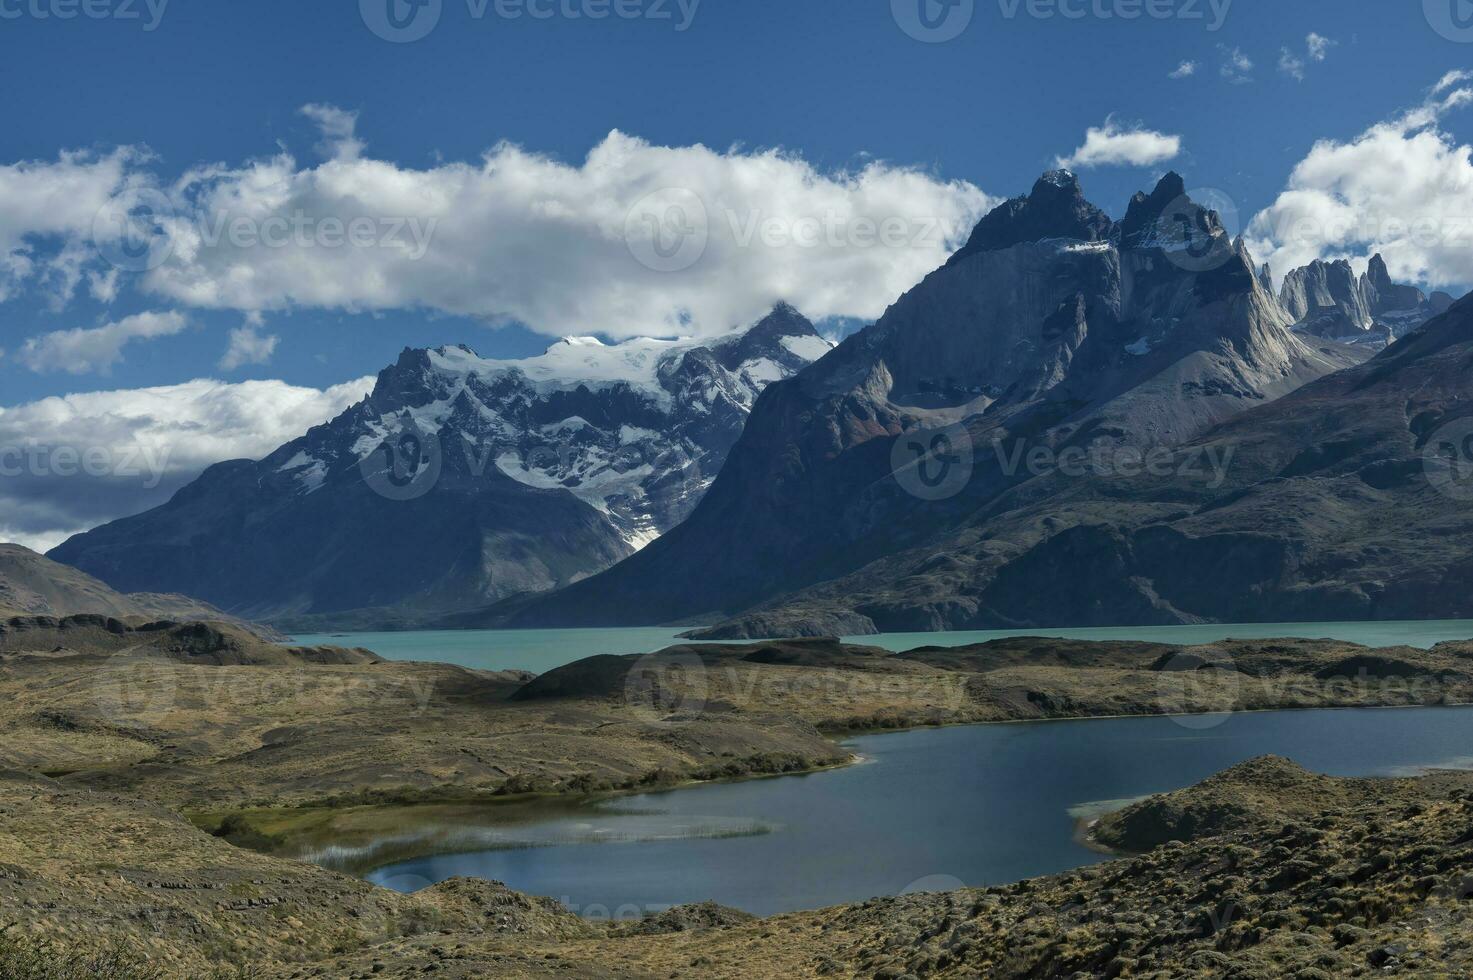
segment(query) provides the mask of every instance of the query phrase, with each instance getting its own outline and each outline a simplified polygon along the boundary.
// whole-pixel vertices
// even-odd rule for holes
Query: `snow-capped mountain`
[[[465,347],[426,352],[428,371],[420,363],[399,366],[420,374],[437,400],[414,411],[435,430],[451,421],[456,436],[512,480],[537,489],[565,489],[606,515],[635,550],[684,520],[713,480],[761,391],[770,383],[790,376],[832,349],[805,318],[784,303],[751,330],[705,342],[638,339],[607,346],[595,338],[564,338],[538,357],[516,361],[484,360]],[[394,421],[381,417],[356,451],[373,444]]]
[[[558,587],[595,573],[638,550],[687,517],[717,474],[763,388],[804,368],[831,349],[805,318],[784,303],[749,330],[706,341],[634,340],[610,346],[591,338],[562,339],[537,358],[486,360],[467,347],[408,350],[380,374],[369,398],[260,460],[215,465],[163,506],[77,536],[53,551],[52,557],[130,591],[186,592],[256,619],[407,623],[475,608],[504,597]]]
[[[1073,173],[1055,171],[981,220],[965,247],[829,356],[764,393],[718,479],[687,522],[614,568],[555,593],[489,611],[480,623],[507,626],[633,626],[736,616],[725,636],[1039,625],[1115,615],[1145,622],[1150,590],[1186,576],[1179,563],[1159,562],[1159,583],[1121,579],[1106,563],[1067,554],[1030,566],[1029,554],[1068,530],[1117,520],[1166,521],[1181,511],[1177,499],[1110,499],[1109,460],[1157,457],[1317,380],[1365,361],[1371,351],[1294,332],[1291,318],[1267,290],[1243,241],[1233,241],[1216,213],[1192,201],[1177,173],[1133,197],[1118,223],[1085,198]],[[1048,463],[1069,456],[1102,460],[1073,479]],[[1201,576],[1229,575],[1192,554]],[[1097,485],[1106,499],[1074,500]],[[1030,575],[1002,573],[1016,563]]]

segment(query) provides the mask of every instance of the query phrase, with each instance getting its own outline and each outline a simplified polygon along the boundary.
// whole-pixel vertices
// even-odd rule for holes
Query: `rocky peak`
[[[1186,197],[1185,183],[1182,177],[1174,172],[1169,172],[1158,183],[1151,193],[1137,192],[1129,202],[1126,215],[1121,224],[1121,234],[1124,241],[1133,241],[1157,224],[1168,207],[1178,200]]]
[[[829,346],[820,336],[811,322],[787,302],[779,302],[764,318],[739,337],[713,346],[719,363],[729,371],[740,371],[743,365],[766,361],[798,371]]]
[[[979,222],[966,245],[952,257],[953,264],[975,253],[1002,250],[1022,243],[1056,239],[1069,239],[1092,242],[1108,240],[1115,225],[1108,215],[1085,199],[1076,176],[1067,170],[1055,170],[1045,174],[1036,181],[1029,195],[1010,200],[992,211]]]
[[[1396,284],[1392,279],[1383,256],[1378,253],[1371,258],[1365,279],[1369,301],[1374,315],[1419,309],[1427,303],[1427,296],[1414,286]]]
[[[1380,348],[1406,335],[1449,306],[1450,297],[1431,299],[1415,286],[1397,284],[1392,280],[1384,257],[1377,253],[1370,260],[1366,275],[1357,277],[1348,260],[1315,261],[1286,275],[1280,294],[1281,304],[1294,321],[1298,332]]]
[[[1291,271],[1285,278],[1280,297],[1282,305],[1297,321],[1328,318],[1334,320],[1333,329],[1349,332],[1367,330],[1371,327],[1372,318],[1363,283],[1355,274],[1349,262],[1343,259],[1330,262],[1316,260],[1307,266]],[[1321,336],[1332,335],[1315,330]]]

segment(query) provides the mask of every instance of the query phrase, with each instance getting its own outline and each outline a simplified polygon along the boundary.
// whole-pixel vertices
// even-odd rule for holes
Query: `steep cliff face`
[[[1372,360],[1330,375],[1173,448],[1154,471],[1137,460],[1070,473],[1058,466],[1013,488],[942,532],[848,574],[775,599],[725,625],[715,636],[822,633],[825,623],[843,622],[844,631],[1125,625],[1159,623],[1461,618],[1473,614],[1465,584],[1473,569],[1473,381],[1473,300],[1466,299]]]
[[[1031,480],[1012,452],[1170,447],[1364,357],[1345,347],[1291,332],[1289,318],[1263,286],[1246,250],[1226,234],[1216,216],[1187,199],[1180,176],[1168,175],[1152,193],[1137,195],[1120,224],[1111,223],[1085,200],[1073,175],[1057,171],[983,220],[965,249],[897,302],[878,322],[793,379],[765,391],[721,475],[690,520],[650,548],[599,577],[515,610],[493,610],[484,621],[543,624],[659,622],[732,613],[873,566],[880,576],[892,556],[968,523]],[[918,432],[928,446],[965,443],[945,451],[968,475],[955,488],[926,485],[950,464],[925,450],[908,457]],[[852,613],[853,607],[829,601],[827,613]]]
[[[1394,284],[1383,257],[1378,254],[1371,258],[1367,273],[1357,277],[1348,261],[1316,262],[1291,272],[1286,277],[1279,296],[1280,302],[1294,321],[1297,332],[1363,345],[1379,350],[1416,329],[1432,317],[1446,311],[1453,299],[1445,293],[1431,299],[1415,286]]]

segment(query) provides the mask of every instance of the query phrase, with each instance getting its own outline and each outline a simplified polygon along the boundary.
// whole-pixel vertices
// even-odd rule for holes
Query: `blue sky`
[[[151,32],[149,9],[138,0],[139,19],[0,20],[0,84],[25,96],[6,100],[0,162],[54,159],[60,150],[145,145],[158,155],[156,170],[169,176],[210,160],[236,163],[286,147],[306,159],[318,135],[298,107],[313,101],[360,112],[358,131],[376,157],[415,167],[446,160],[471,161],[502,139],[576,163],[614,128],[661,145],[781,147],[824,169],[853,168],[871,156],[973,182],[991,195],[1014,195],[1109,116],[1182,137],[1183,151],[1170,165],[1188,175],[1189,185],[1221,188],[1249,214],[1269,204],[1317,138],[1348,138],[1412,103],[1444,72],[1470,63],[1473,47],[1440,37],[1414,4],[1346,3],[1341,0],[1234,0],[1216,32],[1207,0],[1197,4],[1205,19],[1035,19],[1022,7],[1010,20],[1004,0],[979,0],[967,31],[947,44],[920,44],[899,30],[886,0],[703,0],[687,31],[672,0],[669,20],[472,19],[465,0],[446,0],[437,29],[417,43],[389,44],[369,32],[354,2],[172,0]],[[492,330],[474,318],[403,309],[371,316],[310,309],[270,317],[270,331],[281,338],[271,362],[229,372],[322,386],[377,369],[405,345],[465,341],[490,353],[525,354],[544,346],[543,338],[519,329]],[[129,354],[104,377],[39,374],[0,360],[1,404],[88,387],[161,384],[212,373],[237,314],[195,313],[197,327]],[[107,308],[82,298],[59,310],[25,293],[0,306],[0,346],[13,350],[29,336],[161,306],[126,290]],[[1094,168],[1082,174],[1089,196],[1113,212],[1164,168]],[[1300,51],[1312,31],[1334,41],[1326,59],[1295,79],[1276,68],[1282,47]],[[1254,62],[1250,83],[1231,84],[1219,71],[1235,47]],[[1192,78],[1167,78],[1183,60],[1200,64]],[[49,0],[7,0],[11,11]],[[1466,118],[1449,123],[1466,134]]]
[[[785,298],[811,314],[869,319],[944,258],[952,239],[998,199],[1021,193],[1097,129],[1107,151],[1134,137],[1134,150],[1077,164],[1089,197],[1114,214],[1168,168],[1234,202],[1244,221],[1270,207],[1281,220],[1366,208],[1379,226],[1407,211],[1473,215],[1471,94],[1473,31],[1459,28],[1467,0],[1352,3],[1336,0],[972,0],[830,0],[514,0],[441,0],[427,37],[391,44],[369,27],[388,12],[417,13],[402,0],[0,0],[0,83],[7,93],[0,130],[0,403],[14,421],[45,396],[138,389],[209,377],[240,398],[249,379],[314,390],[376,373],[404,347],[466,342],[489,356],[529,356],[560,334],[719,333]],[[91,230],[95,204],[160,190],[191,217],[226,206],[399,217],[439,207],[431,260],[416,266],[334,253],[191,252],[174,244],[161,270],[112,269]],[[661,269],[610,237],[655,189],[688,188],[717,216],[838,215],[842,245],[798,251],[713,242],[689,268]],[[1397,249],[1392,269],[1445,281],[1473,265],[1473,246],[1441,240],[1436,247]],[[919,230],[895,249],[857,248],[848,236],[859,219],[896,215]],[[950,29],[971,17],[953,40],[928,44],[910,35],[922,11]],[[1365,259],[1374,233],[1318,252]],[[1316,254],[1274,242],[1262,248],[1299,260]],[[1287,199],[1292,173],[1306,160],[1315,164]],[[248,429],[258,416],[241,407],[233,423]],[[1407,177],[1401,197],[1381,186]]]

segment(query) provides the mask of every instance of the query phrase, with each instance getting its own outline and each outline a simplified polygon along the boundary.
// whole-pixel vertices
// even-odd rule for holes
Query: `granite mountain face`
[[[1350,618],[1439,609],[1453,597],[1374,580],[1391,567],[1406,575],[1418,564],[1388,541],[1384,564],[1359,553],[1388,507],[1425,506],[1428,521],[1451,516],[1453,509],[1420,478],[1419,442],[1453,406],[1439,401],[1409,416],[1419,372],[1384,373],[1387,364],[1468,316],[1467,302],[1368,364],[1374,345],[1340,343],[1303,328],[1304,314],[1328,300],[1358,299],[1370,320],[1403,310],[1421,295],[1392,285],[1379,261],[1363,281],[1348,284],[1320,271],[1294,276],[1287,309],[1240,241],[1232,241],[1215,214],[1192,203],[1175,173],[1134,198],[1119,223],[1086,202],[1073,175],[1057,171],[983,219],[968,244],[870,327],[800,374],[764,392],[722,474],[688,521],[640,553],[585,583],[458,621],[462,625],[623,625],[727,620],[715,637],[1002,627]],[[1467,382],[1446,369],[1448,355],[1427,366],[1448,393]],[[1425,541],[1390,524],[1379,535]],[[1343,499],[1325,496],[1330,477]],[[1260,505],[1285,494],[1281,509]]]
[[[704,342],[637,340],[610,346],[591,338],[565,338],[539,357],[516,361],[487,361],[465,347],[405,351],[363,402],[261,460],[215,465],[163,506],[74,537],[50,554],[125,591],[188,591],[234,613],[302,625],[410,625],[515,595],[566,585],[615,564],[687,517],[722,465],[762,388],[793,374],[831,349],[801,314],[782,304],[750,330]]]
[[[1348,261],[1316,261],[1287,275],[1279,294],[1280,303],[1295,322],[1295,330],[1309,335],[1367,346],[1379,351],[1423,325],[1434,316],[1446,312],[1454,300],[1449,294],[1438,292],[1428,296],[1414,286],[1394,284],[1382,255],[1372,256],[1366,275],[1357,276]]]

